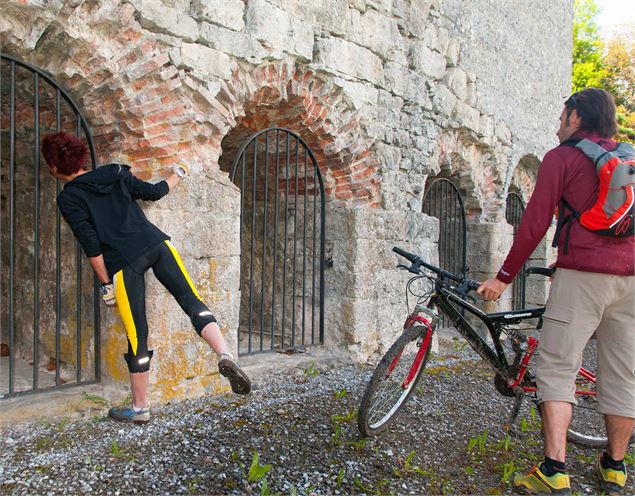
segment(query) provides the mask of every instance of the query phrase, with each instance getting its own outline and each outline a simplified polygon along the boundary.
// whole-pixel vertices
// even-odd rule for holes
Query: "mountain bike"
[[[535,378],[532,370],[539,341],[537,336],[542,325],[543,307],[492,313],[485,313],[471,303],[469,292],[478,289],[481,283],[454,274],[428,263],[398,247],[394,247],[393,251],[410,261],[410,266],[400,264],[396,266],[413,274],[406,286],[406,295],[411,294],[417,297],[416,304],[405,320],[402,333],[387,351],[376,367],[363,395],[358,412],[358,429],[363,436],[372,436],[387,427],[414,392],[423,373],[431,351],[432,339],[438,320],[438,311],[443,312],[475,352],[495,370],[494,386],[499,393],[514,399],[508,426],[513,425],[519,414],[523,399],[528,397],[537,403]],[[576,394],[577,404],[568,432],[568,440],[581,446],[599,448],[606,446],[603,416],[596,412],[595,344],[592,338],[584,353],[583,364],[576,377]],[[486,328],[489,339],[481,335],[465,316],[466,311],[477,319]],[[528,274],[553,275],[554,269],[535,267],[526,270]],[[412,284],[422,280],[428,288],[417,295],[412,289]],[[635,443],[635,433],[630,440]]]

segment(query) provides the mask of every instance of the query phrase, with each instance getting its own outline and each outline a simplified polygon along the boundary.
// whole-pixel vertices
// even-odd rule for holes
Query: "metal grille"
[[[439,218],[439,238],[438,242],[439,262],[440,267],[458,275],[463,275],[467,273],[466,260],[466,221],[463,200],[458,190],[449,179],[440,178],[433,181],[426,190],[423,201],[423,213]],[[444,327],[450,325],[450,321],[442,314],[440,324]]]
[[[513,226],[514,237],[519,227],[525,209],[524,204],[520,195],[514,192],[509,192],[506,201],[506,221]],[[525,265],[524,265],[514,280],[512,287],[513,296],[512,297],[512,310],[523,309],[525,306],[526,284]]]
[[[238,349],[241,355],[273,350],[286,351],[301,349],[308,345],[321,344],[324,338],[324,265],[325,201],[323,183],[316,159],[307,144],[294,132],[280,128],[271,128],[256,133],[242,147],[233,163],[231,179],[241,189],[241,300]]]
[[[2,343],[0,362],[0,398],[4,398],[74,385],[91,383],[100,380],[98,287],[89,267],[81,262],[80,248],[67,225],[62,223],[55,199],[61,188],[60,182],[50,175],[39,151],[41,137],[46,133],[64,131],[84,137],[89,145],[93,169],[95,165],[95,150],[88,126],[70,96],[42,71],[5,54],[0,54],[0,264],[0,336]]]

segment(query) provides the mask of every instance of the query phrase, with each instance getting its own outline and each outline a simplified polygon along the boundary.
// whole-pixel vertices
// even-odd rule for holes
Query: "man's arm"
[[[546,154],[539,169],[534,191],[526,208],[520,225],[512,246],[497,276],[484,282],[477,291],[486,300],[497,300],[514,278],[545,235],[551,223],[554,210],[561,198],[564,187],[565,165],[560,156],[559,150],[556,148]]]

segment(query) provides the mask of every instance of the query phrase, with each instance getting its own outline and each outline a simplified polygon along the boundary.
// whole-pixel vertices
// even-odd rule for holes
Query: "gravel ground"
[[[231,395],[208,397],[153,409],[153,420],[146,426],[122,425],[101,416],[77,420],[63,420],[54,424],[37,424],[2,432],[0,456],[0,494],[184,494],[490,494],[512,494],[510,483],[514,471],[527,469],[540,458],[540,431],[529,404],[521,412],[521,422],[511,437],[501,428],[510,413],[511,399],[500,396],[493,387],[493,375],[471,351],[448,350],[432,357],[417,391],[393,425],[373,439],[359,439],[355,418],[358,404],[373,368],[366,366],[322,366],[318,363],[302,370],[290,369],[261,378],[248,398]],[[573,488],[581,494],[598,494],[591,466],[595,452],[570,446],[568,455]]]

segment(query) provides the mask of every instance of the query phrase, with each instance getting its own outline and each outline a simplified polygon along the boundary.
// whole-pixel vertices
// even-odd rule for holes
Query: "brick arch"
[[[466,215],[470,218],[475,218],[482,215],[489,215],[491,207],[489,198],[495,196],[502,184],[502,179],[494,161],[491,148],[474,137],[472,133],[458,130],[445,130],[438,139],[430,161],[428,184],[434,179],[441,177],[451,179],[461,194],[465,205]]]
[[[138,177],[146,179],[172,164],[178,159],[191,160],[196,163],[213,164],[216,156],[213,148],[207,147],[215,130],[213,123],[205,123],[198,113],[200,108],[196,101],[200,96],[196,82],[184,71],[177,68],[172,62],[169,53],[172,47],[144,30],[134,18],[135,10],[131,4],[116,1],[97,4],[84,3],[76,7],[66,7],[57,15],[67,17],[63,22],[63,29],[47,10],[32,10],[33,18],[29,20],[42,32],[35,48],[8,41],[3,49],[46,71],[74,97],[90,125],[94,136],[99,161],[120,160],[131,164]],[[9,10],[8,15],[15,15],[15,23],[24,22],[23,12]]]
[[[324,179],[327,201],[345,205],[362,205],[379,206],[380,196],[378,164],[371,154],[371,140],[362,134],[357,113],[334,85],[326,82],[313,72],[288,64],[282,63],[263,66],[252,72],[235,72],[232,83],[227,85],[220,93],[220,101],[227,109],[226,122],[236,122],[221,141],[222,155],[219,160],[221,170],[228,171],[238,149],[254,132],[271,127],[283,127],[298,133],[306,142],[315,155]]]
[[[540,161],[534,154],[527,154],[520,159],[514,170],[508,190],[517,192],[523,199],[526,204],[531,196],[534,188],[540,163]]]

